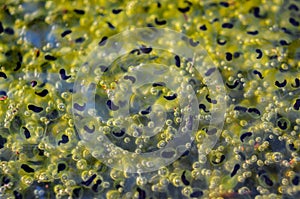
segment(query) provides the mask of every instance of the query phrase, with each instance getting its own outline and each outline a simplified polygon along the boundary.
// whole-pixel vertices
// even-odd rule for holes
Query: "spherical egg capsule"
[[[190,193],[191,194],[193,190],[192,187],[188,186],[186,187],[184,187],[181,192],[183,195],[188,197],[189,195],[190,197]]]
[[[169,175],[169,171],[167,167],[163,167],[158,170],[158,174],[161,176],[168,176]]]
[[[181,180],[179,176],[177,176],[172,179],[172,184],[176,187],[178,187],[182,185],[182,184]]]
[[[280,162],[281,161],[283,157],[281,153],[279,152],[274,152],[272,155],[272,160],[275,162]]]

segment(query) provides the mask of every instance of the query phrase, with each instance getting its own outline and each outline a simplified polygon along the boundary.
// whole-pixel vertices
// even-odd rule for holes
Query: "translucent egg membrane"
[[[299,91],[300,82],[299,15],[300,4],[297,0],[251,1],[171,1],[167,0],[155,1],[55,1],[37,2],[8,0],[0,4],[0,198],[204,198],[299,198],[299,147],[300,104]]]
[[[205,52],[199,48],[193,48],[186,36],[167,29],[146,28],[123,32],[116,36],[109,38],[105,43],[95,48],[89,56],[88,60],[78,73],[73,101],[74,108],[75,124],[82,139],[92,152],[93,156],[102,160],[114,168],[125,171],[130,169],[130,173],[142,173],[156,170],[171,163],[180,157],[190,146],[194,139],[195,132],[203,128],[212,133],[207,135],[207,139],[201,153],[207,154],[216,142],[224,121],[225,105],[222,101],[217,104],[217,100],[225,99],[224,86],[223,81]],[[199,114],[199,103],[204,100],[216,105],[209,110],[209,114]],[[106,134],[118,137],[114,143],[106,138]],[[122,150],[123,142],[129,151],[135,151],[134,153]],[[165,38],[171,39],[173,42],[164,42]],[[164,153],[169,154],[169,158],[162,157]],[[122,161],[121,156],[127,159]],[[171,77],[170,74],[178,74]],[[112,146],[118,143],[118,147]],[[202,127],[198,127],[200,122]]]

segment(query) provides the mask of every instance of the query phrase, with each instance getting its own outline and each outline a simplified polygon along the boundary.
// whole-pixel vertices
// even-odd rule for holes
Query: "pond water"
[[[296,0],[232,0],[174,1],[168,0],[146,1],[142,0],[110,1],[101,0],[55,1],[38,2],[34,1],[7,0],[0,3],[0,198],[139,198],[300,198],[300,96],[300,2]]]

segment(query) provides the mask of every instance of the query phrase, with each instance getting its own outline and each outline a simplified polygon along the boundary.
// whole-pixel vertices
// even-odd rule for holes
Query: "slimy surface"
[[[296,0],[204,0],[198,1],[146,0],[111,1],[103,0],[51,1],[7,0],[0,2],[0,198],[15,199],[38,198],[42,199],[55,198],[126,198],[130,199],[171,198],[253,198],[257,199],[272,198],[300,198],[300,2]]]

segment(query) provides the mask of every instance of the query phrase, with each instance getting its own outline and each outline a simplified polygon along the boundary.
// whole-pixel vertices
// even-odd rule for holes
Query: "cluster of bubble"
[[[109,198],[269,198],[298,198],[300,193],[299,156],[300,142],[299,131],[300,119],[299,76],[300,72],[299,47],[299,2],[291,0],[257,1],[184,1],[177,3],[169,0],[153,1],[87,1],[54,1],[40,2],[6,1],[0,5],[0,184],[1,198]],[[176,55],[170,48],[156,49],[142,44],[126,49],[127,53],[109,67],[96,64],[103,55],[108,61],[115,56],[114,51],[123,46],[112,42],[114,34],[135,30],[146,26],[151,31],[167,28],[180,32],[188,37],[170,38],[161,37],[157,44],[173,45],[171,49],[180,48],[187,44],[194,49],[205,48],[214,64],[202,64],[201,74],[194,69],[193,57]],[[126,154],[118,154],[119,147],[136,157],[148,151],[164,149],[159,153],[160,161],[178,155],[176,159],[148,172],[130,170],[132,163]],[[164,148],[175,137],[181,123],[188,124],[190,119],[181,116],[192,112],[194,120],[200,122],[196,129],[192,128],[190,142],[181,142],[176,147]],[[225,85],[224,100],[211,90],[207,91],[208,77],[219,72]],[[224,128],[220,129],[208,125],[212,118],[211,114],[222,102],[226,103]],[[138,83],[149,76],[144,76],[139,71],[148,71],[144,64],[152,67],[148,74],[166,69],[160,63],[171,66],[152,83],[151,76],[146,85]],[[133,164],[142,163],[134,169],[153,168],[157,162],[137,160]],[[122,96],[134,96],[122,112]],[[110,157],[122,157],[122,169],[114,167],[115,163]],[[112,142],[108,146],[98,147],[107,138]],[[184,105],[197,102],[196,109],[192,110]],[[144,106],[145,96],[154,106]],[[201,57],[201,53],[195,58],[204,63],[207,57]],[[98,54],[94,44],[100,49],[107,54]],[[80,88],[85,97],[75,96]],[[213,149],[205,151],[205,147],[213,145]],[[174,39],[182,42],[171,44]],[[222,87],[215,86],[216,93]]]

